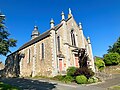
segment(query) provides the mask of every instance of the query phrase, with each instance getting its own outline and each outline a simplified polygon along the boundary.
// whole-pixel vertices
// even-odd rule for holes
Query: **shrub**
[[[66,83],[70,83],[74,80],[72,76],[70,76],[66,75],[64,79],[62,81]]]
[[[56,80],[62,81],[63,80],[65,76],[59,75],[55,76],[54,75],[53,79]]]
[[[88,81],[88,83],[93,83],[94,82],[93,78],[89,78]]]
[[[97,57],[96,58],[95,65],[96,65],[99,71],[101,71],[105,68],[105,64],[103,60]]]
[[[93,81],[93,83],[94,83],[98,82],[98,78],[94,77],[92,77]]]
[[[120,62],[120,55],[117,53],[109,53],[104,55],[104,59],[105,65],[109,66],[112,65],[118,65]]]
[[[86,76],[82,75],[78,76],[76,76],[76,82],[79,84],[84,84],[88,81],[87,80]]]
[[[74,76],[74,74],[77,68],[75,67],[69,67],[67,70],[67,75],[70,76]]]
[[[94,77],[92,77],[88,79],[88,83],[94,83],[98,82],[98,78]]]
[[[84,75],[88,78],[92,77],[93,75],[94,77],[94,72],[90,69],[86,68],[88,67],[84,67],[82,68],[78,68],[74,74],[75,76]]]

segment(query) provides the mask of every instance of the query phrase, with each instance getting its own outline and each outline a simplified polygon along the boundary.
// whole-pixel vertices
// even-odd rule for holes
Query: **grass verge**
[[[20,89],[14,86],[9,85],[2,82],[0,82],[0,90],[20,90]]]
[[[118,86],[113,86],[108,89],[109,90],[120,90],[120,85]]]

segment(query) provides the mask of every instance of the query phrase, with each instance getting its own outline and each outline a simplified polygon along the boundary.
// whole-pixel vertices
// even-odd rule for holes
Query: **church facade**
[[[6,67],[5,69],[6,73],[9,77],[13,76],[17,76],[17,75],[22,77],[33,76],[53,76],[66,73],[67,68],[72,66],[79,67],[78,58],[78,54],[77,50],[80,48],[82,48],[86,49],[86,52],[90,60],[86,62],[88,63],[87,64],[94,72],[95,70],[94,61],[93,57],[91,44],[90,42],[90,38],[88,38],[86,39],[83,33],[82,27],[81,23],[77,24],[72,14],[70,8],[69,11],[68,17],[66,20],[63,11],[61,14],[61,22],[57,25],[55,27],[53,19],[51,19],[50,24],[51,28],[42,34],[39,33],[38,28],[39,27],[35,26],[31,36],[32,39],[28,42],[26,43],[15,52],[7,56],[6,63]]]

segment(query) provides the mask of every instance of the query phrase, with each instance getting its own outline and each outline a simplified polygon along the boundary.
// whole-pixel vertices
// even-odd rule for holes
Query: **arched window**
[[[73,30],[71,30],[71,37],[72,45],[75,46],[76,46],[75,37]]]
[[[60,51],[60,37],[58,35],[57,39],[58,47],[58,51]]]
[[[42,43],[42,59],[44,59],[44,43]]]

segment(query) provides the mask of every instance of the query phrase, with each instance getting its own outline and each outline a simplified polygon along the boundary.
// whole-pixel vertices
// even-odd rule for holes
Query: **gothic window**
[[[42,43],[42,59],[44,59],[44,43]]]
[[[57,39],[58,47],[58,51],[60,51],[60,37],[58,35]]]
[[[75,46],[76,46],[75,37],[73,30],[71,30],[71,37],[72,45]]]

